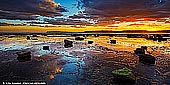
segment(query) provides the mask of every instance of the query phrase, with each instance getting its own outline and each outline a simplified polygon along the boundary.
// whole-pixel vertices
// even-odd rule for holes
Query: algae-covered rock
[[[126,68],[122,68],[124,69],[120,69],[112,71],[113,76],[117,79],[123,81],[121,80],[131,82],[135,82],[136,78],[135,76],[130,69]]]

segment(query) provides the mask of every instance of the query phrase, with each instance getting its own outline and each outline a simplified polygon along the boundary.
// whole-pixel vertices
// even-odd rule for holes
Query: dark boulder
[[[88,41],[88,44],[93,44],[93,41]]]
[[[71,44],[65,44],[64,47],[67,48],[73,47],[73,45]]]
[[[137,54],[139,57],[139,62],[146,64],[155,64],[155,59],[156,61],[155,57],[151,56],[153,55],[145,54],[145,50],[147,50],[147,47],[145,46],[140,47],[142,48],[136,48],[138,49],[134,50],[135,54]]]
[[[64,40],[64,43],[67,44],[73,44],[73,41],[69,40],[65,39],[67,40]]]
[[[112,44],[116,44],[116,40],[110,40],[111,45]]]
[[[49,46],[43,46],[43,50],[49,50]]]
[[[31,39],[30,36],[27,36],[27,40],[30,40]]]
[[[66,48],[73,47],[73,41],[68,40],[64,40],[64,47]]]
[[[17,59],[19,62],[23,62],[31,60],[31,52],[29,51],[20,51],[16,53],[18,55]]]
[[[75,40],[78,40],[81,41],[85,39],[82,37],[75,37]]]
[[[134,53],[137,54],[145,54],[145,49],[143,48],[136,48],[138,49],[134,50]]]
[[[153,55],[145,54],[138,54],[139,58],[139,62],[146,64],[151,64],[149,65],[154,64],[155,64],[155,59],[156,61],[155,57],[151,56]]]

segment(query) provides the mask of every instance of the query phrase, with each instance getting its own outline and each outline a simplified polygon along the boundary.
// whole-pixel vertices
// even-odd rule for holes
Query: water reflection
[[[10,38],[10,39],[5,36],[1,36],[4,40],[0,42],[0,50],[3,51],[15,50],[30,49],[33,60],[41,61],[46,64],[43,66],[47,73],[41,73],[46,75],[50,78],[49,83],[52,84],[76,84],[80,85],[85,84],[98,84],[100,83],[105,84],[109,84],[109,83],[113,84],[112,78],[114,77],[109,73],[113,70],[126,67],[134,71],[135,75],[137,76],[137,80],[136,85],[141,84],[169,84],[169,74],[170,76],[169,68],[170,62],[169,64],[170,57],[169,59],[170,51],[170,44],[169,40],[160,42],[155,41],[142,38],[137,38],[117,37],[101,36],[97,37],[89,36],[83,41],[75,40],[75,37],[54,37],[42,36],[38,35],[36,40],[26,40],[26,36],[18,36]],[[156,62],[154,66],[150,66],[140,63],[138,56],[134,54],[134,50],[142,46],[147,46],[147,50],[146,54],[152,55],[156,58]],[[70,47],[66,47],[64,40],[68,39],[72,42]],[[110,40],[115,40],[117,43],[110,43]],[[88,43],[92,40],[93,42]]]

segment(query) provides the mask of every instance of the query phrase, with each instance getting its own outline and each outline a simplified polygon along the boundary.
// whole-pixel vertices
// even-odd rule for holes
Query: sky
[[[115,27],[122,26],[127,26],[127,24],[140,26],[138,25],[152,25],[156,25],[161,23],[166,25],[167,27],[167,22],[170,22],[170,0],[1,0],[0,3],[0,23],[7,23],[20,24],[27,23],[25,24],[31,23],[59,25],[85,25],[106,26]],[[151,22],[154,21],[154,24]]]
[[[59,12],[63,15],[61,16],[56,15],[55,17],[60,17],[65,18],[71,16],[75,14],[79,11],[83,11],[81,10],[79,10],[75,5],[77,4],[77,0],[53,0],[55,1],[51,0],[37,0],[40,1],[48,1],[45,3],[50,2],[52,2],[58,4],[59,4],[67,11],[61,12]],[[20,6],[23,7],[21,6],[25,7],[26,8],[26,7],[32,9],[34,9],[34,6],[35,6],[42,3],[43,2],[33,2],[36,4],[32,4],[32,2],[31,1],[35,1],[36,0],[30,0],[30,1],[30,2],[27,0],[26,1],[22,0],[13,0],[12,2],[9,0],[2,0],[2,4],[1,2],[2,5],[0,7],[0,12],[4,13],[9,12],[7,11],[4,10],[12,9],[9,11],[10,13],[10,11],[13,12],[13,10],[16,11],[14,10],[20,11],[20,9],[22,9],[18,7],[13,9],[10,8],[13,7],[9,5],[13,5],[15,8],[15,6],[19,6],[20,5],[16,2],[21,2],[22,5]],[[11,13],[12,14],[8,16],[4,14],[0,15],[0,22],[6,22],[17,23],[26,22],[30,20],[33,21],[35,20],[34,18],[36,17],[32,17],[22,16],[20,18],[20,15],[13,16],[18,13]],[[24,4],[33,5],[33,6],[24,6]],[[37,11],[39,8],[40,7],[35,7],[35,9],[38,9],[33,11]],[[26,11],[30,9],[25,9],[24,9]],[[43,14],[43,11],[42,12]]]
[[[80,11],[75,5],[77,4],[77,0],[53,0],[57,3],[60,3],[63,7],[64,5],[64,8],[68,10],[68,12],[63,13],[63,14],[67,16],[71,15],[69,16],[73,15],[79,11]]]

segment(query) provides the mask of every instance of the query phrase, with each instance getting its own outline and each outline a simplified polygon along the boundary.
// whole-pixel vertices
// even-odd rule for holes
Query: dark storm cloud
[[[60,13],[65,12],[67,11],[63,8],[63,7],[56,3],[52,0],[0,0],[0,18],[3,19],[19,19],[23,20],[22,19],[26,20],[31,19],[35,19],[37,15],[44,16],[61,16],[62,14]]]
[[[83,5],[84,8],[87,13],[93,16],[106,17],[123,17],[127,16],[140,17],[163,17],[170,16],[170,0],[79,0],[79,4],[81,2],[80,6],[81,5]],[[80,7],[79,5],[78,7]]]

